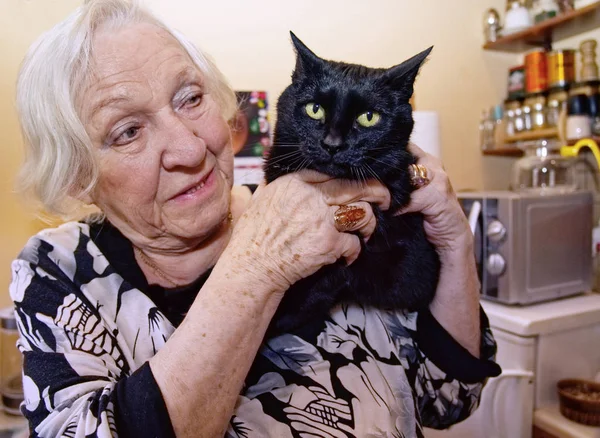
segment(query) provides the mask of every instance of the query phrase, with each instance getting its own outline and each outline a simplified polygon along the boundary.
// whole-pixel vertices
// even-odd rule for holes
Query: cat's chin
[[[357,168],[355,167],[344,164],[338,164],[331,161],[325,163],[313,163],[310,167],[311,169],[316,171],[330,176],[336,178],[348,179],[355,180],[359,178],[358,174],[352,170]]]

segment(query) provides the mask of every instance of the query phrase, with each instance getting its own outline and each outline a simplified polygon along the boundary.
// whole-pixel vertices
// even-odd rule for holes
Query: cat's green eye
[[[370,111],[368,111],[358,116],[357,121],[361,126],[366,127],[371,127],[376,125],[380,120],[380,115],[376,112]]]
[[[325,116],[325,111],[319,104],[313,103],[309,103],[305,106],[305,110],[308,116],[316,120],[324,120]]]

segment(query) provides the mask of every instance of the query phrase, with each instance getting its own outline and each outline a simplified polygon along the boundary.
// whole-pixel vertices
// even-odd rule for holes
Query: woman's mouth
[[[186,190],[181,192],[177,195],[170,199],[173,201],[182,202],[192,200],[196,200],[208,196],[215,184],[215,173],[213,168],[207,175],[202,178],[202,180]]]

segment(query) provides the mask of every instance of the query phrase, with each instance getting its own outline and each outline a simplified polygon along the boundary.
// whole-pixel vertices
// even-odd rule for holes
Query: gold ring
[[[427,185],[430,181],[428,174],[427,168],[423,165],[417,164],[411,164],[409,167],[410,183],[411,181],[412,186],[418,189]]]
[[[348,231],[353,229],[358,223],[361,220],[366,216],[366,212],[364,208],[358,206],[352,205],[344,205],[339,207],[334,214],[334,221],[337,229],[342,232]]]

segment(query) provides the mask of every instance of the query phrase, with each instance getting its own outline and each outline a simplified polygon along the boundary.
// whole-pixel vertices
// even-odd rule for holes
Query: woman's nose
[[[183,120],[176,116],[170,118],[164,123],[162,139],[163,146],[162,157],[162,165],[167,170],[172,170],[178,167],[195,168],[202,164],[206,156],[207,146],[204,140],[192,122],[188,120]]]

